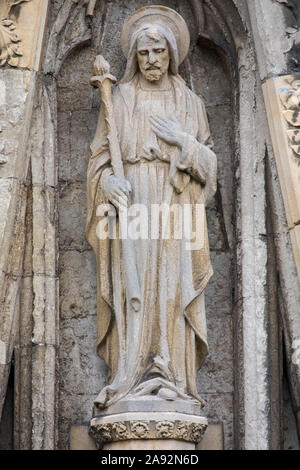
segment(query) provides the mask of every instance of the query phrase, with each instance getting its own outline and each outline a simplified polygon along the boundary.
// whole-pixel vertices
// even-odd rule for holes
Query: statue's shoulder
[[[179,87],[183,93],[196,103],[198,107],[204,107],[204,103],[203,99],[190,89],[183,78],[179,75],[173,77],[173,79],[175,86]]]
[[[117,119],[122,120],[124,117],[123,113],[129,113],[129,116],[132,116],[134,109],[135,100],[136,92],[136,80],[134,79],[129,82],[120,83],[114,88],[113,97],[113,102],[115,110],[117,110]]]
[[[129,83],[118,83],[114,88],[113,94],[116,95],[122,95],[126,94],[126,92],[130,91],[132,87]]]
[[[136,89],[137,83],[137,77],[134,77],[131,81],[123,83],[121,82],[115,86],[114,91],[113,93],[114,97],[119,97],[119,98],[123,97],[123,99],[127,99],[134,94]]]

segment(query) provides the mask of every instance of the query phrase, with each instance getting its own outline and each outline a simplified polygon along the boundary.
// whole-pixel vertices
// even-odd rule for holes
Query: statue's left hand
[[[150,120],[152,128],[156,135],[167,143],[171,145],[175,145],[180,148],[182,148],[185,134],[183,128],[181,124],[178,120],[174,119],[169,119],[157,116],[151,116]]]

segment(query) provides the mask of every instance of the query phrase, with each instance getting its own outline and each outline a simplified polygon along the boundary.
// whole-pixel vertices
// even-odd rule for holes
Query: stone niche
[[[180,71],[189,86],[204,99],[218,159],[218,191],[207,212],[214,275],[206,290],[206,304],[210,353],[198,377],[198,387],[201,395],[207,402],[204,413],[212,424],[223,423],[225,449],[233,449],[233,324],[232,275],[234,255],[234,239],[232,221],[234,217],[234,192],[233,175],[234,137],[233,86],[230,74],[220,56],[212,49],[204,48],[197,44],[197,31],[190,3],[186,0],[179,2],[173,0],[156,2],[135,0],[112,2],[105,0],[98,2],[94,13],[92,42],[73,49],[62,65],[57,81],[58,125],[59,235],[60,334],[59,448],[64,449],[68,447],[68,437],[70,425],[89,423],[94,399],[105,380],[105,365],[96,353],[96,267],[94,255],[86,240],[84,231],[86,215],[86,172],[89,155],[89,147],[95,131],[100,103],[99,93],[89,85],[93,61],[99,52],[111,63],[111,71],[117,78],[121,77],[125,62],[120,46],[120,32],[123,21],[134,10],[145,5],[158,3],[177,10],[185,19],[191,32],[191,45],[189,54]]]

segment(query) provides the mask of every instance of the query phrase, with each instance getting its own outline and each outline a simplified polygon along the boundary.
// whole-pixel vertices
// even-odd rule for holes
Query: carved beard
[[[144,75],[146,79],[147,80],[151,82],[156,81],[157,81],[161,78],[162,74],[162,70],[160,69],[149,69],[151,70],[146,70],[144,71]]]

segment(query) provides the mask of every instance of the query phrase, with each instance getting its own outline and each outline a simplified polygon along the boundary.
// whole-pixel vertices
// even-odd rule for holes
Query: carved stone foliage
[[[290,145],[296,157],[300,158],[300,79],[290,78],[287,83],[287,88],[280,88],[280,97],[283,107],[282,113],[288,125],[287,133]]]
[[[46,61],[46,71],[51,72],[58,70],[68,53],[79,44],[86,42],[91,38],[91,22],[88,18],[93,18],[97,0],[63,0],[59,13],[50,31],[50,38],[48,42]],[[0,0],[0,66],[7,64],[18,67],[20,58],[23,56],[22,45],[22,38],[18,30],[18,24],[14,16],[14,7],[33,0]],[[23,51],[25,46],[23,44]]]
[[[141,421],[131,422],[131,430],[133,434],[133,435],[137,436],[137,438],[143,439],[147,438],[147,437],[149,433],[149,424],[146,422]]]
[[[4,0],[0,7],[0,66],[6,65],[6,63],[12,66],[17,66],[19,61],[19,57],[22,56],[21,39],[17,31],[17,27],[16,23],[10,16],[11,11],[12,7],[16,6],[24,2],[28,2],[32,0]]]
[[[300,60],[299,56],[300,50],[300,2],[297,0],[275,0],[279,3],[288,8],[289,17],[288,22],[289,25],[286,29],[286,40],[285,53],[289,53],[292,64],[298,68],[300,67]]]
[[[138,420],[129,420],[110,422],[101,422],[101,418],[94,418],[91,423],[90,433],[94,438],[99,447],[105,443],[122,441],[126,440],[151,439],[170,439],[181,440],[198,444],[201,440],[208,425],[205,422],[199,423],[191,421],[173,420],[148,420],[144,419]]]
[[[162,421],[158,423],[157,422],[156,428],[159,437],[166,439],[168,438],[172,438],[174,431],[175,425],[176,424],[170,421]]]
[[[91,431],[92,436],[95,438],[96,442],[101,442],[101,440],[104,444],[106,442],[110,442],[113,440],[112,435],[112,431],[114,430],[116,433],[116,427],[113,429],[113,425],[109,424],[99,424],[96,428],[92,428]],[[116,423],[121,425],[123,424],[121,423]]]

